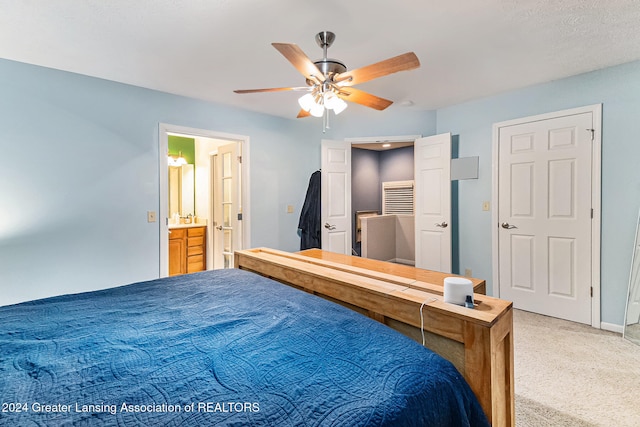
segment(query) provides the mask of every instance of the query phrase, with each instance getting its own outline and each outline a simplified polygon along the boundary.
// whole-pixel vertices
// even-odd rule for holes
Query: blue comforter
[[[239,270],[222,270],[149,281],[101,291],[56,297],[0,308],[0,425],[23,426],[83,425],[116,426],[196,426],[209,425],[242,426],[485,426],[488,422],[467,383],[448,361],[383,325],[340,306],[257,275]]]

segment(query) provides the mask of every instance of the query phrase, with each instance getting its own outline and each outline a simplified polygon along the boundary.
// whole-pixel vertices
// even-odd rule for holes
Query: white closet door
[[[499,254],[499,280],[500,298],[513,301],[516,308],[587,324],[591,323],[592,184],[592,140],[593,118],[591,112],[586,112],[500,127],[498,144],[499,162],[498,182]]]
[[[416,267],[450,273],[452,268],[451,217],[451,178],[450,174],[451,152],[451,133],[437,135],[418,139],[414,143],[415,215],[415,238],[416,246],[415,251]]]
[[[350,142],[340,141],[322,140],[321,189],[322,250],[351,255],[351,146]]]

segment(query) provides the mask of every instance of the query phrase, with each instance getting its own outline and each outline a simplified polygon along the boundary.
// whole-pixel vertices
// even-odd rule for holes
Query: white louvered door
[[[414,181],[391,181],[382,183],[382,214],[385,215],[389,214],[412,215],[414,214]]]

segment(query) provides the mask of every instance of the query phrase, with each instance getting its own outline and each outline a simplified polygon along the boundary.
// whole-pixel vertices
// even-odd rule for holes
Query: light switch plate
[[[147,214],[147,221],[150,223],[156,222],[156,212],[154,211],[148,211]]]

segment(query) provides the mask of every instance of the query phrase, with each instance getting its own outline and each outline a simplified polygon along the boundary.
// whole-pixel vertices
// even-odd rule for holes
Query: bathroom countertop
[[[204,223],[191,223],[189,224],[169,224],[168,227],[170,229],[186,228],[199,227],[206,226],[206,224]]]

